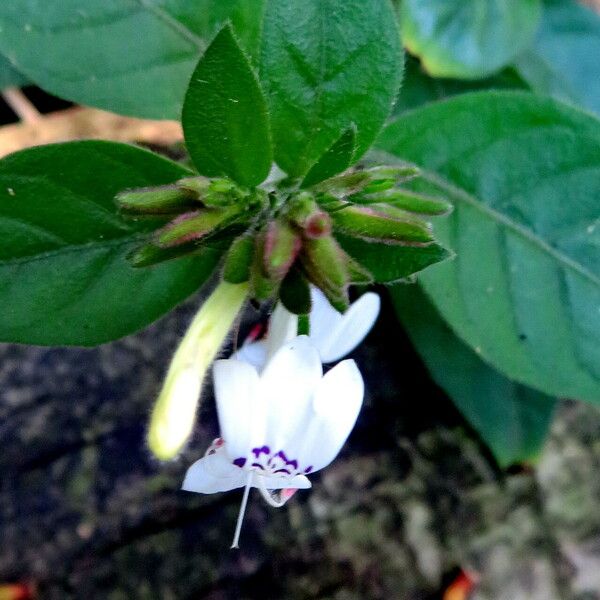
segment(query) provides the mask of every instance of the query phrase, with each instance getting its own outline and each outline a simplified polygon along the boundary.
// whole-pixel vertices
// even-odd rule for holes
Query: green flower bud
[[[188,243],[166,248],[162,248],[151,244],[145,245],[132,251],[127,257],[132,266],[137,268],[150,266],[191,254],[200,250],[196,244]]]
[[[336,230],[348,235],[369,241],[413,245],[429,244],[434,240],[430,225],[423,221],[406,213],[392,215],[386,214],[387,210],[376,211],[371,208],[349,205],[344,210],[336,211],[331,216]]]
[[[300,259],[303,270],[310,281],[320,288],[333,306],[340,312],[344,312],[350,305],[347,291],[350,279],[348,270],[347,255],[332,236],[325,236],[314,239],[305,239]]]
[[[223,279],[230,283],[241,283],[246,282],[250,279],[251,273],[251,267],[254,255],[255,245],[253,237],[248,234],[244,234],[234,240],[226,256],[223,271]]]
[[[437,198],[406,189],[397,188],[380,194],[365,195],[361,194],[348,198],[351,202],[363,205],[382,204],[390,205],[412,213],[430,216],[439,216],[447,214],[453,209],[452,204],[441,198]]]
[[[255,237],[254,255],[251,268],[251,275],[250,279],[253,296],[259,300],[266,300],[272,297],[277,290],[279,282],[275,280],[265,271],[264,264],[265,240],[266,236],[264,231]]]
[[[249,193],[241,189],[231,180],[224,178],[209,179],[202,176],[183,178],[177,182],[179,188],[193,194],[201,201],[204,206],[217,208],[229,206],[237,203],[243,198],[247,197]]]
[[[193,194],[176,186],[161,186],[163,187],[137,189],[123,191],[116,196],[115,200],[120,210],[125,213],[140,215],[144,215],[177,214],[198,206]]]

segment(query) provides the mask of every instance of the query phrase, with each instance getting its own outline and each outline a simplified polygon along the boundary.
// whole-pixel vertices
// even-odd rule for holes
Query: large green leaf
[[[251,52],[255,50],[261,21],[263,0],[59,0],[11,0],[0,4],[0,50],[24,73],[39,85],[55,95],[80,103],[138,117],[178,119],[188,81],[202,51],[226,19],[231,19]]]
[[[399,316],[416,348],[423,359],[433,379],[448,395],[490,448],[500,465],[505,467],[515,463],[535,459],[539,454],[553,417],[556,400],[532,389],[511,381],[488,365],[472,350],[457,338],[440,317],[423,292],[416,285],[398,285],[390,290]]]
[[[400,23],[403,41],[408,49],[422,59],[426,71],[435,77],[477,78],[489,75],[511,62],[532,41],[540,18],[541,0],[402,0],[400,7]]]
[[[600,401],[600,121],[551,99],[518,92],[481,92],[462,96],[407,113],[386,128],[378,143],[379,147],[441,175],[424,174],[425,178],[435,179],[456,205],[452,215],[435,223],[437,237],[457,254],[456,260],[432,267],[419,279],[439,310],[455,331],[488,362],[513,379],[554,396]]]
[[[393,100],[399,87],[402,65],[400,43],[392,8],[388,0],[344,0],[267,0],[263,29],[260,74],[270,107],[276,161],[290,176],[304,175],[319,158],[353,123],[356,127],[356,159],[370,146],[390,112]]]
[[[193,74],[185,99],[182,119],[187,147],[194,162],[201,173],[207,176],[227,175],[243,185],[254,186],[263,182],[270,170],[272,159],[269,124],[264,96],[249,61],[239,46],[230,27],[226,26],[221,30],[200,60]]]
[[[114,195],[125,188],[165,184],[190,173],[184,168],[149,152],[132,146],[107,142],[86,141],[38,147],[11,155],[0,162],[0,302],[3,308],[0,320],[0,341],[52,345],[94,345],[124,336],[150,323],[193,292],[211,273],[220,254],[212,249],[195,258],[182,259],[150,268],[134,269],[125,258],[156,223],[151,221],[124,219],[116,213]]]
[[[542,23],[533,47],[529,49],[517,60],[516,65],[522,76],[535,91],[551,94],[559,98],[574,101],[600,115],[600,25],[600,15],[576,2],[568,0],[546,0]]]
[[[27,78],[21,73],[15,69],[13,65],[9,62],[7,58],[0,54],[0,90],[9,87],[15,86],[19,87],[25,85],[27,82]]]

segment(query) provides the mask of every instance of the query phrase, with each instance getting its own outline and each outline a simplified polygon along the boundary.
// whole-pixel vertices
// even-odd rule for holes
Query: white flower
[[[286,501],[276,502],[268,490],[311,487],[306,475],[325,467],[336,457],[354,425],[362,404],[364,389],[363,381],[354,360],[345,360],[323,375],[320,354],[307,336],[299,336],[282,346],[268,363],[261,375],[249,363],[232,359],[215,361],[213,369],[218,416],[223,440],[218,439],[203,458],[192,465],[186,475],[182,488],[189,491],[212,494],[246,486],[233,547],[237,545],[242,518],[250,487],[258,487],[268,503],[278,506]]]
[[[372,292],[365,293],[342,315],[330,305],[323,293],[317,287],[311,286],[312,309],[309,318],[310,328],[309,337],[318,350],[323,363],[335,362],[353,350],[364,338],[373,326],[380,309],[380,300],[378,295]],[[277,304],[270,322],[268,336],[263,340],[246,342],[232,357],[250,363],[260,370],[282,344],[296,336],[298,324],[298,317],[288,312],[281,304]]]

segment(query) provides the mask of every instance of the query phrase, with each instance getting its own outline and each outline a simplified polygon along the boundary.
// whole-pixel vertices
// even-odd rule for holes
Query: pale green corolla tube
[[[152,412],[147,440],[151,451],[158,459],[167,460],[174,458],[182,448],[192,432],[203,381],[208,370],[224,342],[248,294],[248,283],[234,284],[221,282],[202,306],[194,318],[172,359],[161,391]]]

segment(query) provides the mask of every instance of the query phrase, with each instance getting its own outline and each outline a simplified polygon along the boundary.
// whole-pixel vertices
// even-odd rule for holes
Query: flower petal
[[[273,490],[290,488],[303,489],[307,489],[311,487],[311,482],[303,475],[297,475],[293,477],[280,477],[274,476],[270,477],[257,475],[263,478],[264,487],[269,490]],[[252,487],[260,487],[255,482]]]
[[[307,336],[300,336],[283,346],[267,364],[261,378],[260,392],[267,405],[267,431],[264,443],[268,445],[271,452],[287,449],[289,441],[301,434],[311,411],[313,396],[322,378],[322,366],[318,352]]]
[[[313,416],[304,433],[302,447],[298,454],[298,461],[301,468],[310,468],[311,473],[326,466],[336,457],[353,428],[361,408],[364,394],[364,385],[362,377],[354,361],[346,360],[337,365],[324,376],[315,394],[313,405]]]
[[[214,386],[219,422],[222,436],[226,442],[227,455],[233,460],[248,456],[257,438],[260,442],[264,434],[265,422],[265,404],[263,399],[259,394],[259,377],[255,368],[249,364],[236,360],[229,359],[215,361],[213,368]]]
[[[244,343],[231,357],[231,359],[245,362],[255,367],[258,372],[262,371],[265,365],[267,357],[267,345],[265,340],[258,340],[260,341]]]
[[[332,333],[342,321],[343,317],[339,312],[332,307],[321,290],[312,285],[310,287],[311,298],[310,327],[310,338],[320,352],[330,344],[329,340]]]
[[[289,342],[297,336],[298,322],[298,317],[290,312],[283,306],[281,302],[278,302],[275,307],[270,319],[266,342],[267,346],[267,362],[272,358],[283,345]]]
[[[182,486],[182,490],[208,494],[227,491],[245,486],[246,482],[247,474],[244,470],[233,465],[224,452],[214,452],[195,462],[187,471]]]
[[[322,361],[326,363],[335,362],[350,352],[361,342],[371,329],[376,320],[380,310],[380,299],[378,295],[372,292],[367,292],[351,305],[347,312],[340,318],[331,320],[329,326],[321,324],[326,311],[319,309],[320,313],[313,326],[313,316],[311,311],[311,339],[315,334],[315,342],[320,352]],[[331,309],[339,318],[340,316],[332,307]],[[316,307],[320,305],[320,301],[314,303]],[[328,301],[323,297],[324,302]]]

